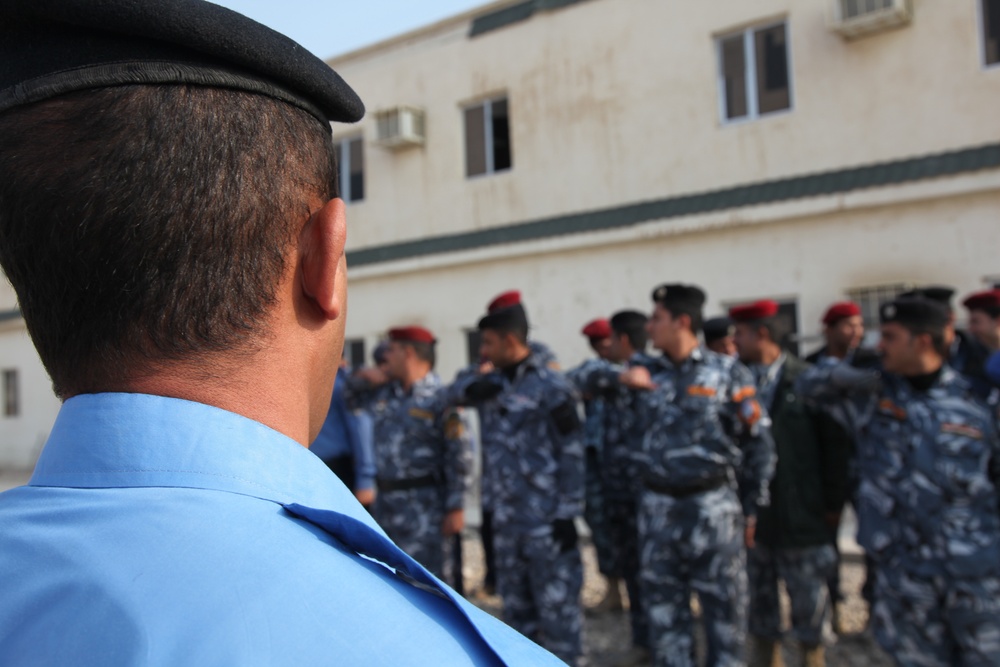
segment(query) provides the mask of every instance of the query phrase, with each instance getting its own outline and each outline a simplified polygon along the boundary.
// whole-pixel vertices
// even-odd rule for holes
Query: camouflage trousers
[[[374,505],[374,517],[393,542],[437,577],[442,579],[445,569],[445,541],[441,531],[444,518],[444,510],[441,490],[435,487],[424,487],[413,489],[378,493]]]
[[[499,524],[494,526],[494,544],[496,563],[498,592],[503,599],[504,620],[515,629],[537,642],[570,665],[575,665],[582,652],[582,610],[580,598],[583,577],[582,563],[578,546],[564,551],[549,532],[534,534]]]
[[[644,604],[642,587],[639,577],[639,552],[638,507],[634,496],[618,494],[606,496],[605,513],[607,531],[612,543],[613,571],[624,579],[628,591],[633,645],[649,647],[648,617]]]
[[[615,567],[615,544],[609,532],[610,523],[607,514],[607,504],[600,462],[597,451],[588,447],[586,451],[585,474],[585,503],[584,518],[588,525],[597,556],[599,572],[607,577],[621,577],[622,575]]]
[[[874,603],[872,609],[872,624],[876,641],[903,667],[980,667],[1000,665],[1000,576],[966,580],[957,580],[950,577],[926,577],[907,572],[890,564],[880,564],[875,573]]]
[[[790,600],[791,616],[791,638],[806,645],[817,645],[821,642],[824,622],[830,613],[830,602],[828,583],[831,571],[836,567],[836,552],[831,545],[791,549],[773,549],[759,544],[747,552],[747,568],[750,594],[749,617],[749,634],[774,641],[782,638],[782,627],[778,583],[783,580]]]
[[[700,602],[707,643],[706,664],[718,667],[744,666],[747,587],[744,542],[744,520],[740,503],[732,488],[722,488],[682,498],[676,498],[647,490],[642,493],[639,516],[641,576],[649,622],[649,637],[656,667],[692,667],[696,664],[691,594],[696,593]]]

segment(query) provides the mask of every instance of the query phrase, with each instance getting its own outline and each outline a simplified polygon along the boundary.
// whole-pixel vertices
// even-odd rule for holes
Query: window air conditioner
[[[425,132],[424,111],[413,107],[401,106],[375,112],[377,131],[376,144],[387,148],[394,149],[423,144],[425,140]]]
[[[831,29],[846,39],[852,39],[876,32],[906,25],[912,20],[912,0],[832,0],[829,24]]]

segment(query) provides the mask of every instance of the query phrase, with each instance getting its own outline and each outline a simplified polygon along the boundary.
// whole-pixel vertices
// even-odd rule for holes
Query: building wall
[[[469,39],[469,16],[330,61],[359,92],[371,111],[406,103],[427,110],[426,146],[395,152],[366,144],[366,200],[350,207],[350,248],[496,226],[580,211],[990,143],[997,140],[995,101],[1000,93],[1000,68],[983,68],[976,0],[914,0],[915,21],[909,26],[847,42],[826,27],[827,0],[741,0],[662,2],[647,0],[589,0]],[[793,109],[756,120],[727,124],[721,123],[715,37],[747,26],[787,19],[792,73]],[[509,95],[514,167],[508,172],[468,179],[464,175],[462,106],[498,94]],[[339,136],[362,132],[367,140],[375,137],[372,114],[357,127],[335,129]]]
[[[0,370],[14,369],[18,371],[20,392],[20,414],[12,417],[3,415],[3,397],[0,395],[0,469],[25,470],[32,468],[52,426],[60,405],[51,388],[51,383],[21,321],[4,324],[0,332]]]

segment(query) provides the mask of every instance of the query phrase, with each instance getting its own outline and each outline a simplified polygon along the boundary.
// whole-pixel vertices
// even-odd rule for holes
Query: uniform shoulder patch
[[[717,390],[713,387],[701,385],[691,385],[687,387],[687,394],[691,396],[704,397],[715,397],[717,394]]]
[[[414,407],[411,407],[408,412],[409,416],[413,417],[417,419],[426,420],[430,421],[434,420],[434,413],[429,411]]]
[[[446,419],[444,425],[444,432],[446,438],[454,440],[462,438],[464,434],[464,425],[459,414],[452,412]]]
[[[907,413],[905,409],[899,406],[891,400],[887,398],[879,400],[878,406],[878,410],[880,413],[901,421],[907,419]]]
[[[980,429],[964,424],[942,423],[941,430],[944,433],[959,435],[975,439],[982,439],[984,434]]]

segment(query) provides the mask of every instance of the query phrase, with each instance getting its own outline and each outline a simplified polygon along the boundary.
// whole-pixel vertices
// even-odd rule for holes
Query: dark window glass
[[[982,10],[984,33],[984,48],[985,64],[990,65],[1000,63],[1000,0],[982,0]]]
[[[465,118],[466,171],[467,176],[472,176],[487,173],[487,163],[484,106],[479,105],[465,110],[464,114]]]
[[[350,339],[345,341],[344,350],[344,356],[351,368],[359,368],[365,365],[365,343],[363,339]]]
[[[3,370],[4,411],[4,415],[8,417],[16,416],[20,415],[19,385],[17,369]]]
[[[467,356],[469,365],[475,364],[478,365],[480,359],[479,350],[481,337],[478,329],[466,330]]]
[[[349,201],[353,202],[364,200],[364,162],[363,141],[360,138],[349,141],[350,165],[349,187],[350,185]]]
[[[758,113],[763,114],[789,108],[790,104],[788,64],[785,25],[780,25],[755,32],[755,49],[758,95]]]
[[[798,330],[798,322],[797,301],[779,303],[779,308],[777,316],[782,323],[782,328],[785,334],[784,339],[780,341],[782,348],[795,355],[799,355]]]
[[[509,132],[509,120],[507,99],[493,101],[491,105],[492,117],[493,171],[500,171],[510,169],[512,165],[512,157]]]
[[[721,45],[722,69],[725,91],[726,119],[732,119],[747,116],[748,111],[746,89],[746,69],[744,43],[743,34],[722,40]]]

